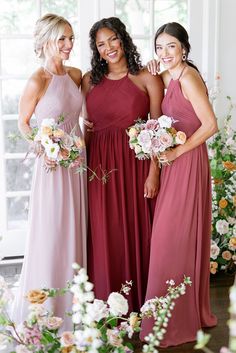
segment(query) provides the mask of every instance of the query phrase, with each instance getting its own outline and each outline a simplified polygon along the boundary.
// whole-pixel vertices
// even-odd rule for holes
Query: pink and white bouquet
[[[77,167],[79,168],[83,166],[84,160],[85,145],[84,140],[80,137],[76,136],[75,132],[76,126],[72,130],[69,134],[67,133],[59,127],[61,122],[65,119],[61,115],[57,123],[54,118],[43,119],[40,128],[34,128],[31,136],[28,138],[33,141],[34,148],[38,151],[40,150],[42,154],[46,156],[51,160],[55,162],[56,166],[59,165],[66,168]],[[54,169],[56,168],[52,168],[44,167],[48,170]]]
[[[186,140],[186,134],[181,131],[177,131],[172,125],[177,121],[170,117],[163,115],[157,119],[150,119],[146,121],[138,119],[135,124],[127,129],[127,133],[129,137],[129,144],[130,148],[134,150],[136,157],[141,160],[144,159],[148,159],[154,157],[158,157],[161,153],[170,148],[180,144],[184,144]]]

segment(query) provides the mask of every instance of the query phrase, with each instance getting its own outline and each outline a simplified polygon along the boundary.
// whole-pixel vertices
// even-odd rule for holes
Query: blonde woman
[[[73,275],[71,265],[76,262],[84,266],[86,265],[86,222],[87,212],[86,175],[76,174],[74,168],[69,169],[58,167],[53,171],[47,172],[44,167],[54,167],[54,162],[41,155],[36,159],[32,186],[29,219],[29,232],[21,278],[19,292],[16,299],[14,309],[14,317],[17,322],[23,321],[26,316],[28,304],[24,297],[29,290],[45,287],[64,287],[66,283]],[[47,14],[37,21],[35,31],[35,51],[42,64],[36,72],[29,78],[19,103],[19,129],[26,138],[31,132],[30,121],[34,113],[39,127],[44,118],[52,118],[56,120],[63,114],[64,120],[59,127],[68,133],[76,126],[76,133],[79,137],[81,133],[78,122],[82,104],[82,97],[79,89],[81,81],[81,71],[76,68],[65,66],[64,62],[68,60],[73,47],[74,37],[73,30],[68,20],[54,14]],[[64,319],[64,312],[70,310],[71,304],[70,295],[48,302],[49,309]]]

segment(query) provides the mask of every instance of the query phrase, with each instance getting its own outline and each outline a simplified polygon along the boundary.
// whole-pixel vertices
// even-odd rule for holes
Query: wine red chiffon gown
[[[108,181],[104,186],[101,181],[95,180],[88,182],[89,212],[88,261],[88,270],[90,279],[95,285],[95,294],[97,298],[107,300],[109,294],[113,291],[119,291],[125,281],[133,280],[133,286],[129,298],[129,310],[138,310],[144,301],[148,271],[151,228],[155,200],[144,199],[144,184],[149,171],[150,161],[140,161],[135,158],[134,152],[129,147],[126,128],[133,124],[135,120],[141,117],[146,118],[149,111],[149,97],[137,87],[127,75],[119,80],[111,80],[104,77],[102,81],[91,90],[87,97],[87,102],[88,119],[94,123],[94,128],[88,148],[88,166],[101,177],[103,171],[111,172]]]
[[[192,286],[187,288],[185,295],[178,298],[163,341],[160,343],[163,347],[175,345],[196,340],[196,332],[202,327],[210,327],[216,325],[216,317],[211,313],[209,299],[209,264],[211,217],[211,183],[209,165],[206,144],[204,143],[199,146],[177,158],[171,166],[163,167],[161,173],[160,188],[156,204],[152,234],[149,272],[146,299],[150,299],[156,296],[163,296],[166,292],[167,286],[166,281],[172,279],[178,284],[182,281],[184,275],[191,277]],[[183,96],[179,80],[171,80],[162,104],[162,110],[164,114],[178,120],[175,124],[176,129],[184,131],[189,138],[201,125],[190,102]],[[143,339],[148,333],[152,331],[153,319],[144,319],[142,325],[141,338]]]

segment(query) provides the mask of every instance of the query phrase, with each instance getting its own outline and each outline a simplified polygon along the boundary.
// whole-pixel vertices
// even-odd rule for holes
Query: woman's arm
[[[88,144],[90,135],[93,130],[93,125],[90,121],[89,123],[86,106],[86,97],[91,88],[90,77],[90,72],[88,72],[83,76],[82,83],[82,91],[84,102],[83,100],[82,116],[84,120],[83,127],[83,132],[85,140],[86,145]]]
[[[193,69],[189,69],[183,76],[180,82],[182,91],[186,99],[191,103],[196,114],[202,125],[195,131],[191,137],[189,137],[184,145],[180,145],[169,151],[164,152],[163,154],[167,159],[168,161],[172,161],[183,154],[195,148],[203,143],[210,137],[217,132],[218,128],[216,118],[211,105],[208,98],[205,85],[198,73]]]
[[[30,126],[30,121],[33,114],[36,106],[40,98],[42,92],[42,88],[43,84],[42,80],[38,74],[33,74],[28,81],[24,90],[20,98],[19,105],[19,112],[18,127],[23,137],[29,140],[29,135],[31,134],[32,130]]]
[[[163,99],[164,95],[164,86],[161,78],[158,74],[154,76],[147,72],[145,72],[145,84],[147,92],[149,96],[150,102],[150,114],[151,118],[156,119],[161,116],[162,112],[161,111],[161,103]],[[157,195],[159,188],[159,179],[160,169],[156,159],[151,161],[150,166],[149,173],[144,185],[144,196],[149,198],[153,198]]]

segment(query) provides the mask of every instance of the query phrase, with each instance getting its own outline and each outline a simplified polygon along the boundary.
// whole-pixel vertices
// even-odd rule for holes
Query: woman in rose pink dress
[[[28,311],[28,304],[25,298],[26,293],[31,289],[50,288],[61,288],[66,286],[67,281],[73,278],[72,263],[76,262],[86,267],[86,238],[87,216],[86,174],[75,174],[75,168],[68,169],[58,166],[55,171],[47,172],[44,167],[54,167],[55,163],[46,157],[41,156],[36,159],[32,185],[29,219],[29,231],[19,289],[15,302],[14,311],[14,319],[19,323],[25,319]],[[47,14],[37,21],[35,32],[35,50],[37,55],[42,61],[42,65],[29,79],[20,100],[19,109],[19,128],[25,139],[33,131],[29,123],[34,112],[39,127],[43,119],[50,118],[57,120],[60,115],[64,115],[64,120],[59,127],[68,133],[74,128],[77,136],[81,136],[81,131],[78,122],[82,104],[82,96],[79,88],[81,81],[81,71],[76,68],[65,66],[63,61],[68,60],[73,47],[74,35],[70,23],[62,17],[52,14]],[[59,316],[66,320],[65,312],[71,310],[72,297],[68,294],[46,302],[55,315]],[[64,327],[68,327],[66,321]]]
[[[179,23],[167,23],[158,29],[155,38],[156,53],[161,63],[166,70],[161,74],[167,91],[162,104],[162,113],[177,120],[174,128],[186,132],[187,140],[184,145],[180,145],[163,153],[160,159],[164,165],[161,172],[160,187],[155,210],[152,234],[149,272],[146,299],[164,295],[167,288],[166,281],[172,279],[178,284],[182,281],[184,275],[190,276],[193,285],[188,288],[186,294],[176,300],[176,304],[161,346],[165,347],[177,345],[195,340],[197,331],[203,327],[210,327],[216,325],[216,317],[211,313],[209,299],[209,265],[211,222],[211,180],[207,150],[205,141],[217,131],[217,122],[208,98],[206,86],[198,70],[188,59],[190,48],[187,32]],[[142,325],[141,338],[144,339],[152,329],[154,320],[144,319]],[[150,64],[155,73],[155,61]]]

